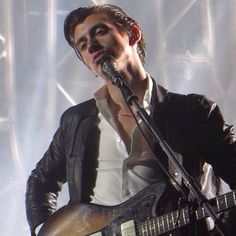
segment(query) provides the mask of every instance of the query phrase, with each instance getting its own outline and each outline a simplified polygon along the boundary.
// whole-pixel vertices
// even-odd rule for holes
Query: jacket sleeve
[[[209,160],[207,161],[212,165],[215,172],[218,175],[227,183],[232,190],[236,190],[236,137],[234,133],[234,129],[233,125],[230,125],[225,122],[217,105],[213,108],[209,114],[208,118],[208,122],[210,129],[212,132],[210,139],[214,140],[211,145],[213,150]],[[221,219],[224,226],[228,231],[231,235],[236,235],[236,227],[235,223],[236,219],[236,209],[235,207],[225,212],[221,215]]]
[[[56,132],[50,145],[48,149],[41,160],[37,163],[36,168],[32,170],[31,174],[28,179],[27,183],[25,205],[26,203],[26,212],[28,223],[29,223],[32,235],[36,227],[40,224],[46,221],[52,213],[56,210],[58,191],[60,191],[63,183],[66,181],[66,160],[64,144],[63,135],[62,120],[60,126]]]
[[[236,137],[234,131],[234,127],[225,122],[219,108],[217,105],[213,104],[207,117],[207,124],[209,128],[209,133],[211,134],[206,134],[209,140],[211,149],[209,157],[205,157],[213,167],[215,173],[219,176],[228,184],[231,189],[235,189],[236,187]]]
[[[204,162],[205,161],[212,165],[215,173],[220,177],[229,185],[231,189],[235,189],[236,187],[236,137],[234,133],[234,127],[225,122],[218,106],[214,103],[210,101],[203,96],[192,95],[194,102],[191,103],[191,108],[189,108],[191,119],[189,120],[193,123],[187,127],[191,127],[188,132],[192,132],[191,137],[193,137],[191,141],[194,146],[193,149],[197,151],[200,156],[204,158]]]
[[[225,122],[218,106],[214,103],[210,101],[203,96],[196,96],[193,103],[189,109],[192,116],[190,120],[193,121],[194,128],[189,130],[193,134],[193,144],[198,153],[203,157],[205,161],[212,165],[214,172],[226,182],[232,190],[236,190],[236,137],[234,131],[234,127]],[[222,223],[224,224],[226,229],[232,234],[229,235],[236,235],[236,209],[235,207],[225,212],[221,216]]]

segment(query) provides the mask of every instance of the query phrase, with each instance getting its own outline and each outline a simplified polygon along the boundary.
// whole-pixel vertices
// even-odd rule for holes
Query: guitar
[[[190,218],[188,209],[187,207],[156,217],[156,207],[165,190],[165,186],[155,182],[124,203],[114,206],[102,206],[94,204],[71,204],[63,207],[53,214],[47,222],[43,226],[39,232],[38,236],[83,236],[87,235],[94,236],[131,236],[142,235],[146,236],[157,235],[161,235],[181,227],[190,223]],[[229,192],[209,201],[216,203],[213,207],[215,212],[219,213],[235,206],[236,206],[236,189],[235,191]],[[207,217],[207,215],[203,208],[199,207],[195,212],[196,221]]]

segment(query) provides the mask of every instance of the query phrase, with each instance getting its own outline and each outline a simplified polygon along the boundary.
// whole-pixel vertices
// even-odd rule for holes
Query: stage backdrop
[[[94,2],[86,0],[0,0],[0,158],[1,162],[0,169],[0,231],[2,235],[7,236],[19,235],[24,236],[29,235],[28,227],[25,216],[24,198],[26,181],[30,172],[47,148],[58,125],[59,119],[63,111],[69,107],[92,97],[93,91],[101,85],[100,78],[94,78],[90,72],[76,57],[73,51],[66,43],[63,33],[63,22],[69,11],[80,6],[86,6]],[[118,0],[116,1],[101,1],[99,2],[118,4],[139,21],[143,30],[147,43],[147,56],[145,68],[160,84],[172,91],[179,93],[199,93],[204,94],[218,103],[227,121],[236,125],[236,84],[235,80],[236,70],[236,0],[132,0]],[[68,199],[65,187],[59,201],[59,206],[65,204]]]

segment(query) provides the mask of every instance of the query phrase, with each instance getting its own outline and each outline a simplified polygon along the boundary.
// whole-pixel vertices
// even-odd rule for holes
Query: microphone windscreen
[[[118,74],[117,70],[116,69],[116,63],[115,59],[111,56],[109,55],[105,55],[107,56],[102,57],[100,61],[100,65],[103,72],[110,77],[114,77],[113,76]]]

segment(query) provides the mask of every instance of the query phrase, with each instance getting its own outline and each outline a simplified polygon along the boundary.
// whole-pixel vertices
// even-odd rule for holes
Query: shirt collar
[[[148,87],[146,91],[145,92],[143,100],[144,109],[150,111],[150,107],[152,95],[153,86],[153,82],[149,74],[147,72],[148,86]]]
[[[104,85],[94,92],[94,98],[95,96],[97,106],[100,112],[104,113],[110,116],[110,112],[107,111],[108,107],[108,96],[109,96],[107,87],[108,86]],[[145,92],[143,100],[143,105],[145,110],[150,114],[150,107],[152,95],[153,86],[153,82],[149,74],[147,72],[148,85],[147,89]]]

